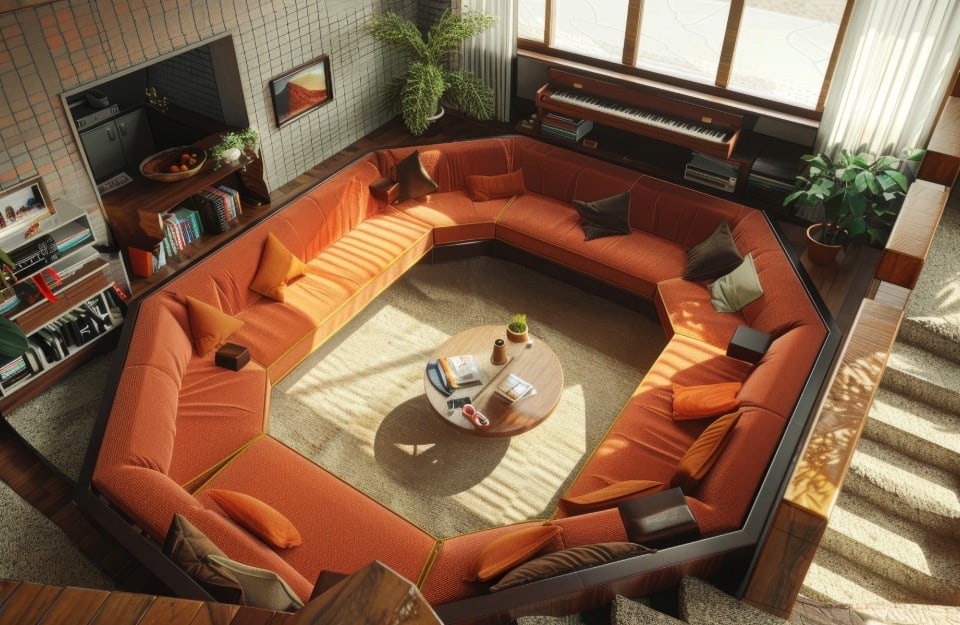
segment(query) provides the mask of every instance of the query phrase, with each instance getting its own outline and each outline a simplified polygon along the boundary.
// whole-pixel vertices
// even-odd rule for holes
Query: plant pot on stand
[[[823,224],[817,223],[809,226],[806,231],[807,241],[807,254],[809,259],[813,264],[820,265],[831,265],[835,263],[839,251],[843,249],[843,245],[837,244],[828,244],[820,242],[817,238],[817,233],[823,228]]]

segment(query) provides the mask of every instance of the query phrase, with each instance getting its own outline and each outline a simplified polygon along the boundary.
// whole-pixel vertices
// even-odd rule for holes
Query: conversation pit
[[[351,573],[378,559],[412,581],[447,622],[509,619],[548,599],[577,597],[576,607],[604,603],[616,592],[663,589],[687,574],[743,579],[806,427],[810,410],[838,342],[837,332],[766,217],[759,211],[524,137],[513,136],[411,148],[382,149],[366,155],[279,209],[135,303],[120,343],[127,355],[114,364],[115,393],[104,409],[78,490],[78,503],[180,595],[230,601],[263,599],[242,581],[267,571],[273,574],[270,608],[292,609],[309,599],[322,572]],[[668,342],[560,500],[543,518],[438,539],[392,512],[268,434],[270,390],[416,263],[451,254],[487,254],[515,260],[656,310]],[[643,546],[642,523],[624,523],[618,503],[666,500],[688,520]],[[238,371],[215,365],[216,346],[226,341],[247,347],[251,361]],[[731,342],[741,326],[769,338],[764,350]],[[573,567],[559,570],[549,554],[562,551]]]

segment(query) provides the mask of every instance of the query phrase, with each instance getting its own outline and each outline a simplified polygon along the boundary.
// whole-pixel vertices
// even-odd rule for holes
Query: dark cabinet
[[[80,133],[80,138],[95,180],[99,182],[124,170],[134,173],[143,159],[156,151],[153,137],[145,109],[137,108]]]

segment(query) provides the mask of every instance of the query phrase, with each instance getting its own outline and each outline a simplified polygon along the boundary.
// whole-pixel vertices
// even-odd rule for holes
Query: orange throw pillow
[[[645,493],[653,492],[659,489],[664,485],[660,482],[649,480],[624,480],[578,496],[561,498],[558,503],[560,509],[569,514],[575,514],[612,507],[626,500]]]
[[[522,170],[517,170],[505,174],[488,176],[480,175],[467,175],[466,184],[470,198],[474,201],[484,201],[515,196],[525,193],[524,179]]]
[[[266,240],[257,273],[249,287],[253,291],[280,302],[284,302],[285,289],[289,281],[304,274],[307,268],[306,264],[288,250],[273,233],[269,233]]]
[[[723,450],[735,425],[741,414],[737,412],[722,416],[708,426],[693,443],[680,460],[671,481],[671,487],[680,487],[684,493],[688,494],[692,492],[709,471]]]
[[[196,354],[202,357],[225,342],[227,338],[242,326],[243,322],[227,314],[212,306],[187,295],[186,302],[190,324],[191,335]]]
[[[486,582],[496,578],[518,565],[530,559],[562,532],[562,527],[554,525],[545,524],[539,526],[523,528],[501,536],[489,542],[478,554],[468,575],[466,581],[475,581]]]
[[[302,544],[302,538],[298,531],[286,517],[272,507],[257,498],[235,491],[216,489],[208,489],[207,493],[227,514],[233,520],[269,544],[281,548],[295,547]]]
[[[739,382],[730,382],[691,386],[685,386],[673,383],[673,419],[678,420],[698,419],[716,417],[736,410],[740,403],[736,396],[743,385]]]

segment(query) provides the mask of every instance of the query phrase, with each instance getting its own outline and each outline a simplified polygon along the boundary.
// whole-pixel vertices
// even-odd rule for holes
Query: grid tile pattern
[[[385,123],[394,114],[382,105],[387,84],[403,69],[403,59],[366,33],[366,23],[379,11],[390,9],[413,17],[418,9],[417,0],[122,0],[66,0],[0,15],[0,190],[37,175],[43,176],[53,198],[66,197],[85,210],[96,210],[98,200],[61,95],[149,65],[184,48],[232,34],[249,123],[262,133],[266,183],[272,190]],[[330,103],[277,130],[267,82],[273,77],[321,54],[330,55],[334,97]],[[166,87],[160,93],[174,93]]]

